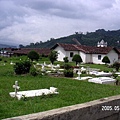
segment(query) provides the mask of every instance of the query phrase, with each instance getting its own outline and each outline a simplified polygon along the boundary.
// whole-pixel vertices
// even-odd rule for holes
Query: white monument
[[[45,67],[43,63],[42,65],[42,67],[41,71],[45,71]]]
[[[46,66],[46,62],[44,62],[44,66]]]
[[[99,77],[97,78],[93,78],[88,80],[88,82],[90,82],[102,84],[110,84],[114,85],[116,81],[115,79],[108,77]]]
[[[80,68],[77,73],[78,75],[79,76],[74,79],[81,80],[81,76],[79,75],[81,75]]]
[[[11,97],[17,97],[18,100],[22,99],[20,98],[28,97],[32,97],[45,95],[54,94],[59,94],[59,92],[57,92],[57,88],[53,87],[50,87],[50,89],[45,89],[31,90],[25,91],[21,91],[17,92],[19,91],[11,92],[9,93]],[[16,86],[18,85],[14,85]],[[17,87],[15,87],[15,88],[16,88]]]
[[[18,85],[18,81],[15,81],[15,85],[13,85],[13,87],[15,90],[15,98],[17,94],[17,93],[20,88]]]

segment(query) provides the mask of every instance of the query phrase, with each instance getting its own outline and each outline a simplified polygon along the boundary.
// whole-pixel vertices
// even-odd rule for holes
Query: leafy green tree
[[[72,61],[76,62],[76,65],[79,63],[83,62],[81,56],[79,54],[75,54],[72,59]]]
[[[71,65],[67,63],[65,63],[64,66],[64,76],[67,77],[73,77],[73,70]]]
[[[20,43],[19,48],[23,48],[25,47],[21,44]]]
[[[24,74],[29,73],[31,65],[30,61],[18,61],[20,62],[16,62],[16,64],[14,66],[14,72],[17,74]]]
[[[49,58],[52,64],[57,60],[58,56],[58,55],[57,51],[51,51],[50,55],[49,53]]]
[[[102,60],[103,64],[104,62],[105,64],[110,63],[110,58],[109,60],[108,56],[105,56]]]
[[[38,60],[39,58],[39,54],[35,51],[30,51],[28,54],[29,60],[30,58],[33,62],[33,60]]]
[[[113,67],[117,70],[115,71],[119,71],[120,65],[120,63],[119,62],[115,62],[113,65]]]
[[[64,57],[63,59],[65,63],[68,63],[69,62],[68,57]]]
[[[67,70],[71,69],[72,67],[70,64],[66,63],[64,65],[64,69]]]

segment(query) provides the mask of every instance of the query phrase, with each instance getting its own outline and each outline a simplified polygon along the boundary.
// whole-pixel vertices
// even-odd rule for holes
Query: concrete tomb
[[[96,71],[93,71],[89,72],[89,74],[97,76],[104,76],[105,77],[112,76],[112,73],[108,72],[110,73],[107,73],[102,71],[100,72]]]
[[[53,87],[50,87],[50,89],[42,89],[34,90],[20,91],[18,93],[18,91],[20,87],[18,85],[18,81],[15,81],[15,85],[13,85],[13,88],[15,88],[15,92],[11,92],[8,94],[12,97],[15,97],[19,100],[24,97],[32,97],[45,95],[52,94],[59,94],[59,92],[57,92],[57,88]]]
[[[114,85],[116,81],[115,79],[108,77],[99,77],[97,78],[93,78],[88,80],[88,82],[90,82],[102,84],[110,84]]]

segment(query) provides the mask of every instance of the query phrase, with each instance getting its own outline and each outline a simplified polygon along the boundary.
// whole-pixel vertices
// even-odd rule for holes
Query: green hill
[[[72,38],[76,39],[83,45],[96,46],[98,41],[101,41],[102,39],[108,43],[108,46],[112,46],[120,48],[120,30],[108,31],[110,30],[106,31],[103,29],[99,29],[94,32],[87,32],[86,34],[80,33],[80,35],[77,31],[75,34],[65,37],[63,37],[56,39],[53,38],[45,42],[29,43],[31,44],[23,47],[32,48],[50,48],[57,43],[63,43],[76,44],[76,42],[72,40],[74,39]]]
[[[16,46],[9,45],[5,44],[0,44],[0,48],[16,48]]]

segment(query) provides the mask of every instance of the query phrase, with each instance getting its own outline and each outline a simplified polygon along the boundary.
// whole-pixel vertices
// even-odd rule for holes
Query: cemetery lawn
[[[58,108],[66,106],[78,104],[106,97],[120,94],[120,86],[104,85],[92,83],[90,83],[86,81],[82,81],[74,80],[71,78],[57,78],[45,76],[38,76],[34,77],[29,75],[15,75],[13,70],[13,66],[7,63],[4,67],[4,65],[0,65],[0,119],[2,119],[17,116],[44,111],[56,108]],[[12,87],[16,80],[18,81],[20,87],[20,91],[29,90],[41,89],[48,88],[52,86],[53,86],[59,89],[58,90],[59,94],[55,95],[50,95],[46,96],[29,98],[20,100],[15,99],[17,98],[12,98],[9,96],[9,92],[13,92],[14,90]]]

